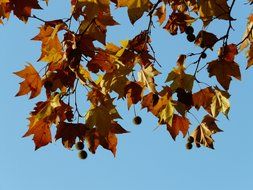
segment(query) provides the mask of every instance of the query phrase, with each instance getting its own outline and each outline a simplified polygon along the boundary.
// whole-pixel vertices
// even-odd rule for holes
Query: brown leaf
[[[233,62],[235,57],[238,53],[237,46],[236,44],[228,44],[230,45],[226,45],[225,47],[220,48],[219,52],[219,56],[223,58],[225,60],[229,62]]]
[[[57,140],[61,138],[62,139],[62,143],[64,146],[65,147],[69,149],[76,143],[76,138],[79,138],[79,140],[83,141],[85,138],[87,130],[89,130],[90,129],[86,127],[85,124],[79,123],[71,123],[61,122],[55,127],[57,127],[56,136],[55,134],[55,139]]]
[[[212,33],[207,32],[203,30],[201,30],[198,34],[195,41],[195,44],[201,47],[202,48],[208,48],[212,49],[215,44],[216,43],[218,39],[216,35]]]
[[[13,7],[13,11],[16,16],[21,20],[25,22],[27,22],[28,18],[32,15],[31,14],[32,9],[41,9],[41,8],[38,3],[38,0],[24,0],[26,1],[18,0],[11,0],[10,2],[10,6]]]
[[[116,122],[112,122],[112,126],[110,130],[112,133],[117,134],[121,134],[128,133],[130,132],[126,130],[122,127],[121,126],[121,125]]]
[[[116,68],[116,66],[114,62],[115,60],[114,56],[112,56],[106,52],[101,50],[87,63],[87,67],[91,72],[96,73],[100,71],[98,70],[104,71],[108,73],[109,73],[113,72]]]
[[[178,88],[176,91],[178,99],[178,103],[179,102],[183,103],[186,107],[187,111],[188,110],[192,107],[193,103],[192,93],[191,92],[187,92],[183,89],[182,88]]]
[[[176,114],[173,115],[172,125],[167,125],[167,129],[174,140],[175,140],[179,133],[181,131],[184,137],[185,137],[188,131],[190,123],[188,119],[186,117],[182,117]]]
[[[100,135],[95,128],[93,129],[92,129],[86,133],[86,139],[88,143],[89,150],[94,154],[95,154],[97,148],[100,144],[103,148],[110,150],[113,154],[115,156],[116,156],[117,138],[115,134],[111,132],[109,133],[105,136]]]
[[[142,98],[143,90],[143,86],[142,82],[128,82],[128,83],[125,87],[125,95],[127,99],[128,110],[130,108],[132,104],[137,104]]]
[[[193,99],[193,103],[196,109],[198,110],[201,106],[205,109],[207,110],[209,109],[212,102],[212,100],[215,95],[214,91],[211,87],[207,87],[207,88],[201,90],[196,93],[195,93],[192,95]]]
[[[241,75],[239,67],[239,66],[235,61],[229,62],[225,60],[217,59],[208,63],[208,67],[207,69],[209,73],[209,77],[216,76],[217,81],[218,81],[225,90],[228,90],[230,85],[231,79],[232,81],[232,76],[239,80],[241,80]]]

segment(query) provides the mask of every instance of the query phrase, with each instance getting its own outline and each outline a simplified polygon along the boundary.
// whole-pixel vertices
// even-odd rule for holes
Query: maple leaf
[[[210,87],[206,87],[208,88],[203,89],[198,92],[193,94],[193,103],[196,109],[199,109],[201,106],[209,113],[214,117],[217,117],[220,112],[221,112],[227,117],[228,117],[228,113],[230,109],[230,105],[229,100],[230,95],[225,91],[219,90],[217,86],[213,89]]]
[[[209,110],[211,104],[214,96],[215,96],[214,90],[210,87],[206,87],[208,88],[202,89],[198,92],[193,94],[192,96],[193,100],[193,103],[195,107],[197,110],[202,106],[204,109]]]
[[[125,87],[125,97],[127,98],[127,102],[128,108],[129,109],[132,104],[136,104],[141,100],[143,92],[143,83],[141,82],[128,82]]]
[[[193,87],[194,77],[194,76],[187,74],[185,74],[184,70],[185,72],[184,62],[186,58],[186,55],[180,55],[177,62],[177,67],[175,68],[169,73],[165,82],[169,82],[172,81],[172,83],[170,86],[172,90],[176,90],[176,89],[180,88],[184,89],[188,91],[191,91]]]
[[[178,88],[176,91],[178,99],[178,103],[179,102],[185,105],[185,109],[188,110],[192,107],[193,103],[192,94],[191,92],[187,92],[183,89],[182,88]]]
[[[118,7],[125,7],[125,5],[128,9],[128,15],[131,22],[133,24],[140,18],[141,18],[144,13],[145,12],[149,11],[152,6],[152,3],[148,0],[117,0],[117,3]]]
[[[154,115],[158,117],[160,112],[160,111],[164,109],[171,99],[172,93],[171,88],[166,86],[157,94],[152,93],[152,92],[146,95],[142,98],[142,103],[141,101],[142,107],[143,108],[147,108],[147,110],[151,112]]]
[[[42,83],[41,79],[38,72],[35,69],[31,64],[27,64],[29,65],[25,67],[26,68],[20,71],[16,72],[13,73],[15,74],[22,78],[24,78],[24,81],[20,83],[20,87],[19,92],[15,95],[18,96],[19,96],[27,94],[30,92],[31,92],[30,99],[35,97],[39,95],[41,91]]]
[[[57,91],[57,89],[60,89],[60,91],[65,93],[68,87],[69,87],[73,88],[76,77],[76,75],[71,69],[67,68],[64,70],[58,70],[54,72],[50,71],[49,71],[44,75],[43,80],[44,87],[46,88],[46,92],[50,95],[52,91],[53,92]],[[51,85],[46,85],[49,83]]]
[[[191,135],[194,139],[195,143],[199,145],[201,144],[209,148],[210,148],[214,149],[213,143],[214,141],[212,137],[212,134],[214,134],[218,132],[223,132],[217,126],[215,122],[216,120],[210,116],[208,115],[206,115],[199,126],[193,131]]]
[[[105,136],[101,136],[97,130],[95,129],[91,129],[93,130],[88,131],[86,137],[88,143],[88,147],[91,152],[94,153],[95,153],[98,146],[100,145],[104,148],[109,150],[113,153],[114,157],[116,155],[117,139],[116,135],[115,134],[110,132]]]
[[[225,60],[229,62],[235,61],[234,60],[235,56],[238,54],[237,45],[235,44],[230,44],[225,46],[221,48],[220,48],[218,53],[219,57],[221,57]]]
[[[54,110],[58,107],[61,106],[60,101],[60,97],[58,93],[57,95],[53,96],[48,100],[45,102],[38,102],[35,107],[29,118],[29,128],[27,132],[25,133],[23,137],[28,137],[26,136],[34,135],[33,138],[35,145],[35,150],[41,147],[46,145],[52,141],[51,133],[50,128],[53,122],[57,123],[57,114]]]
[[[126,44],[126,45],[123,44],[123,46],[125,46],[127,45],[128,48],[135,51],[139,54],[143,53],[148,51],[148,44],[149,42],[150,44],[151,40],[147,31],[145,31],[147,30],[143,31],[139,34],[137,35],[131,40],[127,43]]]
[[[169,87],[165,87],[157,94],[152,93],[152,92],[147,95],[143,97],[142,102],[142,108],[146,108],[145,107],[154,115],[159,118],[158,123],[161,124],[166,124],[171,125],[174,112],[174,104],[173,104],[171,96],[172,96],[172,92],[170,88]]]
[[[199,9],[199,14],[204,24],[204,26],[206,26],[211,22],[213,17],[220,19],[227,20],[232,20],[232,16],[231,18],[230,13],[229,7],[227,3],[227,0],[200,0],[198,1]]]
[[[209,73],[209,77],[216,76],[217,81],[218,81],[225,90],[228,90],[230,85],[231,79],[232,81],[232,76],[239,80],[241,80],[241,75],[240,71],[239,66],[236,62],[232,61],[228,61],[221,59],[217,59],[208,63],[208,67],[207,69]]]
[[[86,117],[86,123],[87,127],[91,128],[96,127],[100,135],[104,136],[108,135],[109,132],[113,122],[113,119],[120,118],[120,117],[116,110],[114,106],[107,106],[102,105],[98,106],[89,108],[91,109],[87,112]]]
[[[109,150],[113,153],[114,157],[116,155],[117,139],[116,134],[123,134],[128,132],[123,128],[116,122],[112,122],[112,124],[108,134],[104,135],[103,135],[100,133],[99,133],[98,129],[94,128],[88,131],[87,131],[85,139],[87,140],[89,149],[92,153],[95,153],[98,146],[100,145],[104,148]]]
[[[125,87],[129,81],[126,76],[132,71],[132,67],[130,67],[126,65],[119,64],[119,63],[118,59],[115,63],[116,67],[114,71],[115,72],[106,73],[102,76],[100,81],[99,82],[100,87],[101,85],[102,91],[103,93],[107,93],[113,91],[117,93],[118,94],[118,98],[123,98],[125,95]]]
[[[162,25],[166,18],[166,6],[167,5],[163,4],[161,6],[157,8],[154,15],[156,15],[158,17],[158,21],[160,24],[161,25]]]
[[[116,68],[115,62],[116,58],[112,55],[111,55],[105,51],[101,50],[87,63],[87,68],[91,71],[95,73],[97,73],[99,70],[104,71],[109,73],[114,71]]]
[[[156,85],[154,81],[154,77],[161,73],[155,69],[153,65],[148,65],[150,66],[144,67],[138,72],[138,80],[141,82],[154,93],[157,93],[157,91],[155,87]]]
[[[73,147],[73,146],[76,142],[76,138],[78,138],[83,141],[85,138],[87,130],[89,130],[90,129],[86,127],[85,124],[80,123],[74,124],[76,123],[72,123],[60,122],[56,127],[57,129],[55,137],[56,141],[57,140],[61,138],[62,139],[62,143],[64,146],[65,147],[69,149]]]
[[[166,124],[171,126],[173,121],[174,111],[174,106],[171,100],[171,98],[167,103],[164,108],[160,110],[157,116],[159,119],[158,123],[161,124]]]
[[[212,50],[213,47],[218,40],[217,36],[215,34],[201,30],[198,34],[195,41],[195,44],[201,47],[202,48],[210,48]]]
[[[141,101],[142,107],[143,108],[147,108],[147,110],[152,112],[154,109],[154,108],[157,104],[159,100],[160,99],[158,95],[151,92],[150,93],[146,95],[142,98],[142,103]],[[152,113],[155,115],[157,115],[157,111],[156,111]]]
[[[178,30],[179,28],[182,34],[183,33],[188,25],[189,25],[195,21],[195,19],[191,17],[186,13],[180,12],[174,12],[170,15],[169,19],[166,24],[163,28],[170,32],[171,35],[176,35]]]
[[[41,27],[40,26],[40,31],[38,35],[37,35],[31,40],[41,41],[42,43],[41,50],[42,52],[40,57],[38,61],[42,61],[50,63],[55,62],[57,62],[61,60],[63,56],[62,48],[62,44],[61,44],[57,35],[57,33],[61,30],[64,25],[65,24],[59,23],[61,24],[58,24],[54,27],[50,26],[50,24],[46,24]]]
[[[87,81],[91,80],[91,77],[89,71],[85,69],[82,65],[79,64],[78,68],[75,70],[73,71],[77,74],[76,75],[80,80],[82,84],[86,84]]]
[[[41,9],[41,8],[38,3],[38,0],[28,0],[24,1],[18,0],[11,0],[10,2],[10,6],[13,7],[13,11],[14,15],[15,15],[21,20],[25,22],[27,22],[28,18],[32,15],[31,14],[32,9]]]
[[[114,20],[109,11],[109,8],[104,8],[96,10],[98,9],[93,10],[93,14],[89,11],[87,11],[88,18],[87,18],[81,22],[81,24],[79,28],[79,32],[82,36],[84,34],[91,37],[94,40],[96,40],[105,45],[106,39],[107,26],[111,26],[118,25],[118,23]],[[95,9],[94,8],[92,5],[92,9]],[[110,2],[108,1],[107,1],[108,3]]]
[[[221,112],[227,117],[228,117],[228,113],[230,109],[230,104],[228,99],[230,96],[227,92],[220,90],[216,87],[215,88],[214,92],[215,94],[212,99],[212,102],[210,106],[210,110],[209,113],[211,113],[213,117],[217,117],[219,113],[220,112]]]
[[[40,120],[35,123],[34,122],[35,118],[29,118],[31,124],[32,123],[33,123],[29,130],[25,133],[23,137],[26,137],[30,135],[34,135],[33,138],[33,140],[35,144],[35,150],[39,149],[40,147],[45,146],[50,143],[52,142],[52,140],[50,128],[51,124],[50,123],[43,120]]]
[[[181,131],[183,135],[183,137],[185,137],[188,131],[190,123],[188,119],[186,117],[182,117],[176,114],[173,115],[172,123],[170,126],[168,123],[167,128],[167,129],[174,140],[175,140],[179,133]]]

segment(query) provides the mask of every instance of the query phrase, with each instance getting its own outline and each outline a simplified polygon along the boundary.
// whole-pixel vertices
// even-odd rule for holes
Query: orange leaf
[[[27,64],[29,65],[25,67],[26,68],[22,70],[17,72],[13,72],[20,77],[25,79],[24,81],[20,83],[20,87],[19,92],[15,95],[18,96],[19,96],[27,94],[30,92],[31,92],[30,99],[35,97],[39,95],[41,91],[42,83],[41,79],[38,73],[35,69],[31,64]]]
[[[188,131],[190,123],[188,119],[186,117],[182,117],[176,114],[173,115],[172,125],[167,125],[167,129],[171,135],[174,140],[175,140],[179,133],[181,131],[184,137],[185,137]]]
[[[30,117],[32,118],[29,118],[31,124],[29,130],[25,133],[23,137],[26,137],[30,135],[34,135],[33,138],[33,140],[35,144],[35,150],[36,150],[41,147],[47,145],[47,144],[52,142],[50,127],[51,125],[50,123],[45,121],[46,120],[40,120],[36,122],[35,123],[36,118],[34,117]]]
[[[208,88],[203,89],[196,93],[195,93],[192,95],[193,99],[193,103],[196,109],[198,110],[201,106],[205,109],[208,110],[212,102],[212,100],[215,95],[215,94],[212,88],[210,87],[206,87]]]
[[[55,109],[61,106],[59,97],[59,93],[54,96],[50,97],[51,98],[44,102],[39,102],[37,103],[35,109],[34,107],[34,111],[31,112],[29,119],[29,128],[27,132],[25,133],[24,137],[26,137],[30,135],[34,135],[33,138],[35,145],[35,149],[37,149],[41,147],[46,145],[52,141],[51,138],[50,126],[54,123],[57,123],[58,119],[57,114],[58,114]]]

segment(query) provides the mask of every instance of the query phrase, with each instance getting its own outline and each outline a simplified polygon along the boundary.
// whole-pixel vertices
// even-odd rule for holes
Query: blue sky
[[[185,149],[186,140],[179,136],[175,143],[163,126],[155,130],[157,120],[149,113],[137,106],[137,112],[143,119],[143,123],[137,127],[132,124],[133,110],[127,111],[125,102],[119,102],[120,114],[124,119],[119,123],[132,133],[125,135],[120,135],[116,159],[109,151],[99,148],[95,155],[89,154],[87,160],[80,160],[77,156],[77,150],[69,151],[63,148],[60,142],[55,142],[34,152],[34,145],[31,138],[21,138],[27,129],[28,122],[26,118],[36,102],[45,98],[42,96],[29,101],[28,96],[14,97],[19,87],[20,79],[12,73],[22,69],[27,62],[34,63],[37,68],[42,68],[45,63],[35,63],[40,55],[40,43],[29,40],[35,36],[41,23],[31,19],[27,25],[15,19],[10,19],[4,26],[0,26],[0,40],[1,44],[0,51],[0,83],[1,87],[0,110],[1,127],[0,138],[0,190],[43,190],[47,189],[62,190],[77,189],[108,190],[135,190],[140,189],[151,190],[155,189],[162,190],[172,189],[177,190],[204,190],[222,189],[236,190],[240,189],[249,190],[253,188],[253,145],[252,136],[253,132],[252,115],[253,69],[243,70],[246,66],[246,61],[243,55],[238,56],[236,60],[242,69],[242,81],[233,81],[231,85],[231,110],[227,121],[224,116],[219,116],[218,126],[225,131],[214,136],[215,142],[215,150],[203,148],[193,148],[190,152]],[[184,34],[172,38],[168,33],[157,26],[153,33],[153,45],[159,61],[163,66],[162,70],[165,74],[174,66],[179,53],[189,53],[193,50],[199,51],[194,45],[187,43]],[[132,27],[126,15],[126,10],[118,11],[114,13],[116,20],[127,25],[110,27],[108,40],[116,43],[120,40],[132,38],[137,32],[145,29],[146,19],[140,20]],[[51,1],[44,12],[36,12],[36,15],[46,19],[65,18],[69,16],[69,4],[58,1]],[[236,1],[236,6],[243,6],[232,13],[237,19],[232,37],[236,43],[239,42],[244,31],[246,18],[251,10],[240,1]],[[225,29],[223,24],[209,26],[208,30],[223,34]],[[197,124],[189,114],[193,130]],[[167,75],[161,75],[160,85]],[[204,113],[200,112],[197,116],[200,120]],[[207,60],[212,60],[211,55]]]

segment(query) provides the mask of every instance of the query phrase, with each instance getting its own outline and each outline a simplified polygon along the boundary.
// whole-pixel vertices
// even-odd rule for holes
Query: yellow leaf
[[[159,74],[161,73],[155,69],[153,65],[149,65],[148,67],[144,68],[142,68],[142,70],[138,72],[138,77],[139,81],[143,83],[146,87],[150,89],[151,92],[156,93],[157,93],[157,91],[155,87],[156,85],[154,81],[154,77],[158,75]]]
[[[61,29],[62,25],[62,23],[57,25],[56,24],[55,28],[51,27],[52,26],[45,25],[40,28],[40,33],[33,38],[32,40],[42,41],[42,46],[41,51],[42,51],[39,61],[44,61],[50,63],[55,63],[61,60],[63,56],[62,48],[62,44],[61,44],[57,35],[58,31]]]
[[[177,67],[175,68],[169,73],[165,82],[169,82],[172,81],[171,88],[172,90],[176,90],[178,88],[182,88],[188,91],[192,91],[194,80],[194,76],[192,75],[186,74],[185,71],[184,62],[186,58],[186,55],[180,55],[177,62]]]
[[[149,0],[118,0],[118,6],[121,7],[128,7],[128,15],[132,24],[134,24],[138,19],[142,17],[143,13],[148,11],[150,8],[152,4]]]
[[[215,94],[212,99],[211,108],[211,113],[213,117],[217,117],[219,113],[220,112],[221,112],[227,117],[228,117],[228,113],[230,109],[230,104],[228,99],[230,96],[227,92],[220,90],[216,87],[214,91]]]
[[[174,113],[174,106],[171,101],[168,101],[168,102],[164,109],[161,110],[158,115],[159,120],[158,123],[161,124],[166,124],[172,126],[173,117]]]

